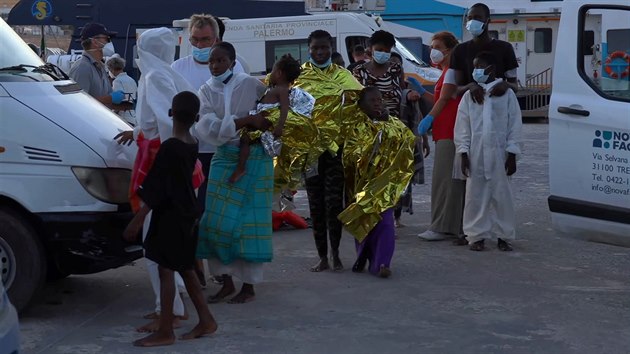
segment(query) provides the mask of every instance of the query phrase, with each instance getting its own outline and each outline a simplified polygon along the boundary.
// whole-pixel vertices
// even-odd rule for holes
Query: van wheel
[[[0,272],[4,286],[7,290],[12,304],[20,311],[25,308],[39,289],[43,286],[46,274],[46,260],[43,248],[34,231],[23,218],[6,208],[0,208]]]

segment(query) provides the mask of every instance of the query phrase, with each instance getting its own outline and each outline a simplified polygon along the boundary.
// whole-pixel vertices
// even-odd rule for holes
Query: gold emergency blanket
[[[324,69],[320,69],[309,62],[302,64],[302,71],[294,86],[302,88],[316,98],[315,107],[313,113],[313,120],[319,131],[319,138],[317,144],[335,154],[345,139],[341,133],[346,125],[353,124],[342,113],[342,107],[353,105],[358,97],[358,93],[363,87],[352,75],[349,71],[335,64],[331,65]]]
[[[282,147],[279,155],[275,158],[274,177],[274,187],[276,191],[282,190],[288,188],[292,190],[297,188],[300,183],[302,175],[306,168],[316,163],[318,158],[325,150],[322,144],[318,143],[319,137],[318,129],[311,118],[297,113],[291,109],[289,109],[281,139],[282,143]],[[274,107],[269,109],[264,110],[265,117],[269,119],[275,128],[280,116],[280,107]],[[260,132],[249,132],[250,138],[254,139],[260,136]]]
[[[395,206],[408,184],[413,174],[415,136],[406,125],[396,118],[390,117],[388,121],[373,121],[359,109],[357,104],[344,109],[344,115],[360,117],[360,122],[355,124],[346,131],[342,157],[347,193],[352,198],[352,202],[338,217],[345,227],[360,243],[381,219],[380,214],[385,211]]]

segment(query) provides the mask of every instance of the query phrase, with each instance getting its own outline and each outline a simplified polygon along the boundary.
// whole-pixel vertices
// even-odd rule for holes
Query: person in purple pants
[[[344,116],[355,120],[344,133],[346,137],[342,156],[347,193],[350,204],[338,217],[344,226],[355,238],[357,249],[357,260],[352,268],[353,272],[362,272],[369,261],[369,272],[384,278],[391,276],[390,266],[395,246],[395,233],[394,208],[413,175],[415,136],[407,126],[397,118],[391,116],[385,107],[381,93],[376,87],[366,87],[360,92],[358,104],[344,111]]]

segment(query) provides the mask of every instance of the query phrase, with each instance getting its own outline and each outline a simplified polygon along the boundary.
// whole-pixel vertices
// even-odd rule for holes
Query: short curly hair
[[[332,47],[333,44],[333,39],[329,32],[328,32],[324,30],[315,30],[309,34],[307,41],[308,45],[310,45],[313,40],[316,39],[327,39],[330,43]]]
[[[236,51],[234,47],[231,43],[227,42],[221,42],[213,46],[213,50],[217,48],[221,48],[223,50],[228,54],[228,58],[233,61],[237,60],[236,59]]]
[[[284,54],[274,65],[280,70],[281,70],[287,82],[291,83],[295,81],[299,76],[301,72],[301,67],[299,61],[295,59],[289,54]]]
[[[396,41],[394,35],[389,32],[383,30],[379,30],[374,32],[370,38],[370,45],[372,46],[377,44],[381,44],[386,46],[387,47],[394,47],[396,43]]]
[[[379,89],[375,86],[367,86],[362,89],[359,93],[357,102],[360,106],[361,105],[365,102],[366,96],[371,93],[377,93],[380,95],[382,95]]]

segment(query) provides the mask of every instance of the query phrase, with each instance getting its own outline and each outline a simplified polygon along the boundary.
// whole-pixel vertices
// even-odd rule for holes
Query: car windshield
[[[2,50],[0,50],[0,81],[22,81],[19,77],[29,81],[50,81],[56,79],[43,69],[44,63],[38,56],[11,28],[3,19],[0,19],[0,43],[2,43]],[[11,78],[6,76],[15,76]]]
[[[397,51],[401,54],[402,57],[416,65],[420,66],[421,67],[429,67],[429,65],[428,65],[420,59],[416,57],[413,53],[406,48],[403,43],[402,43],[396,39],[396,43],[395,47]]]

